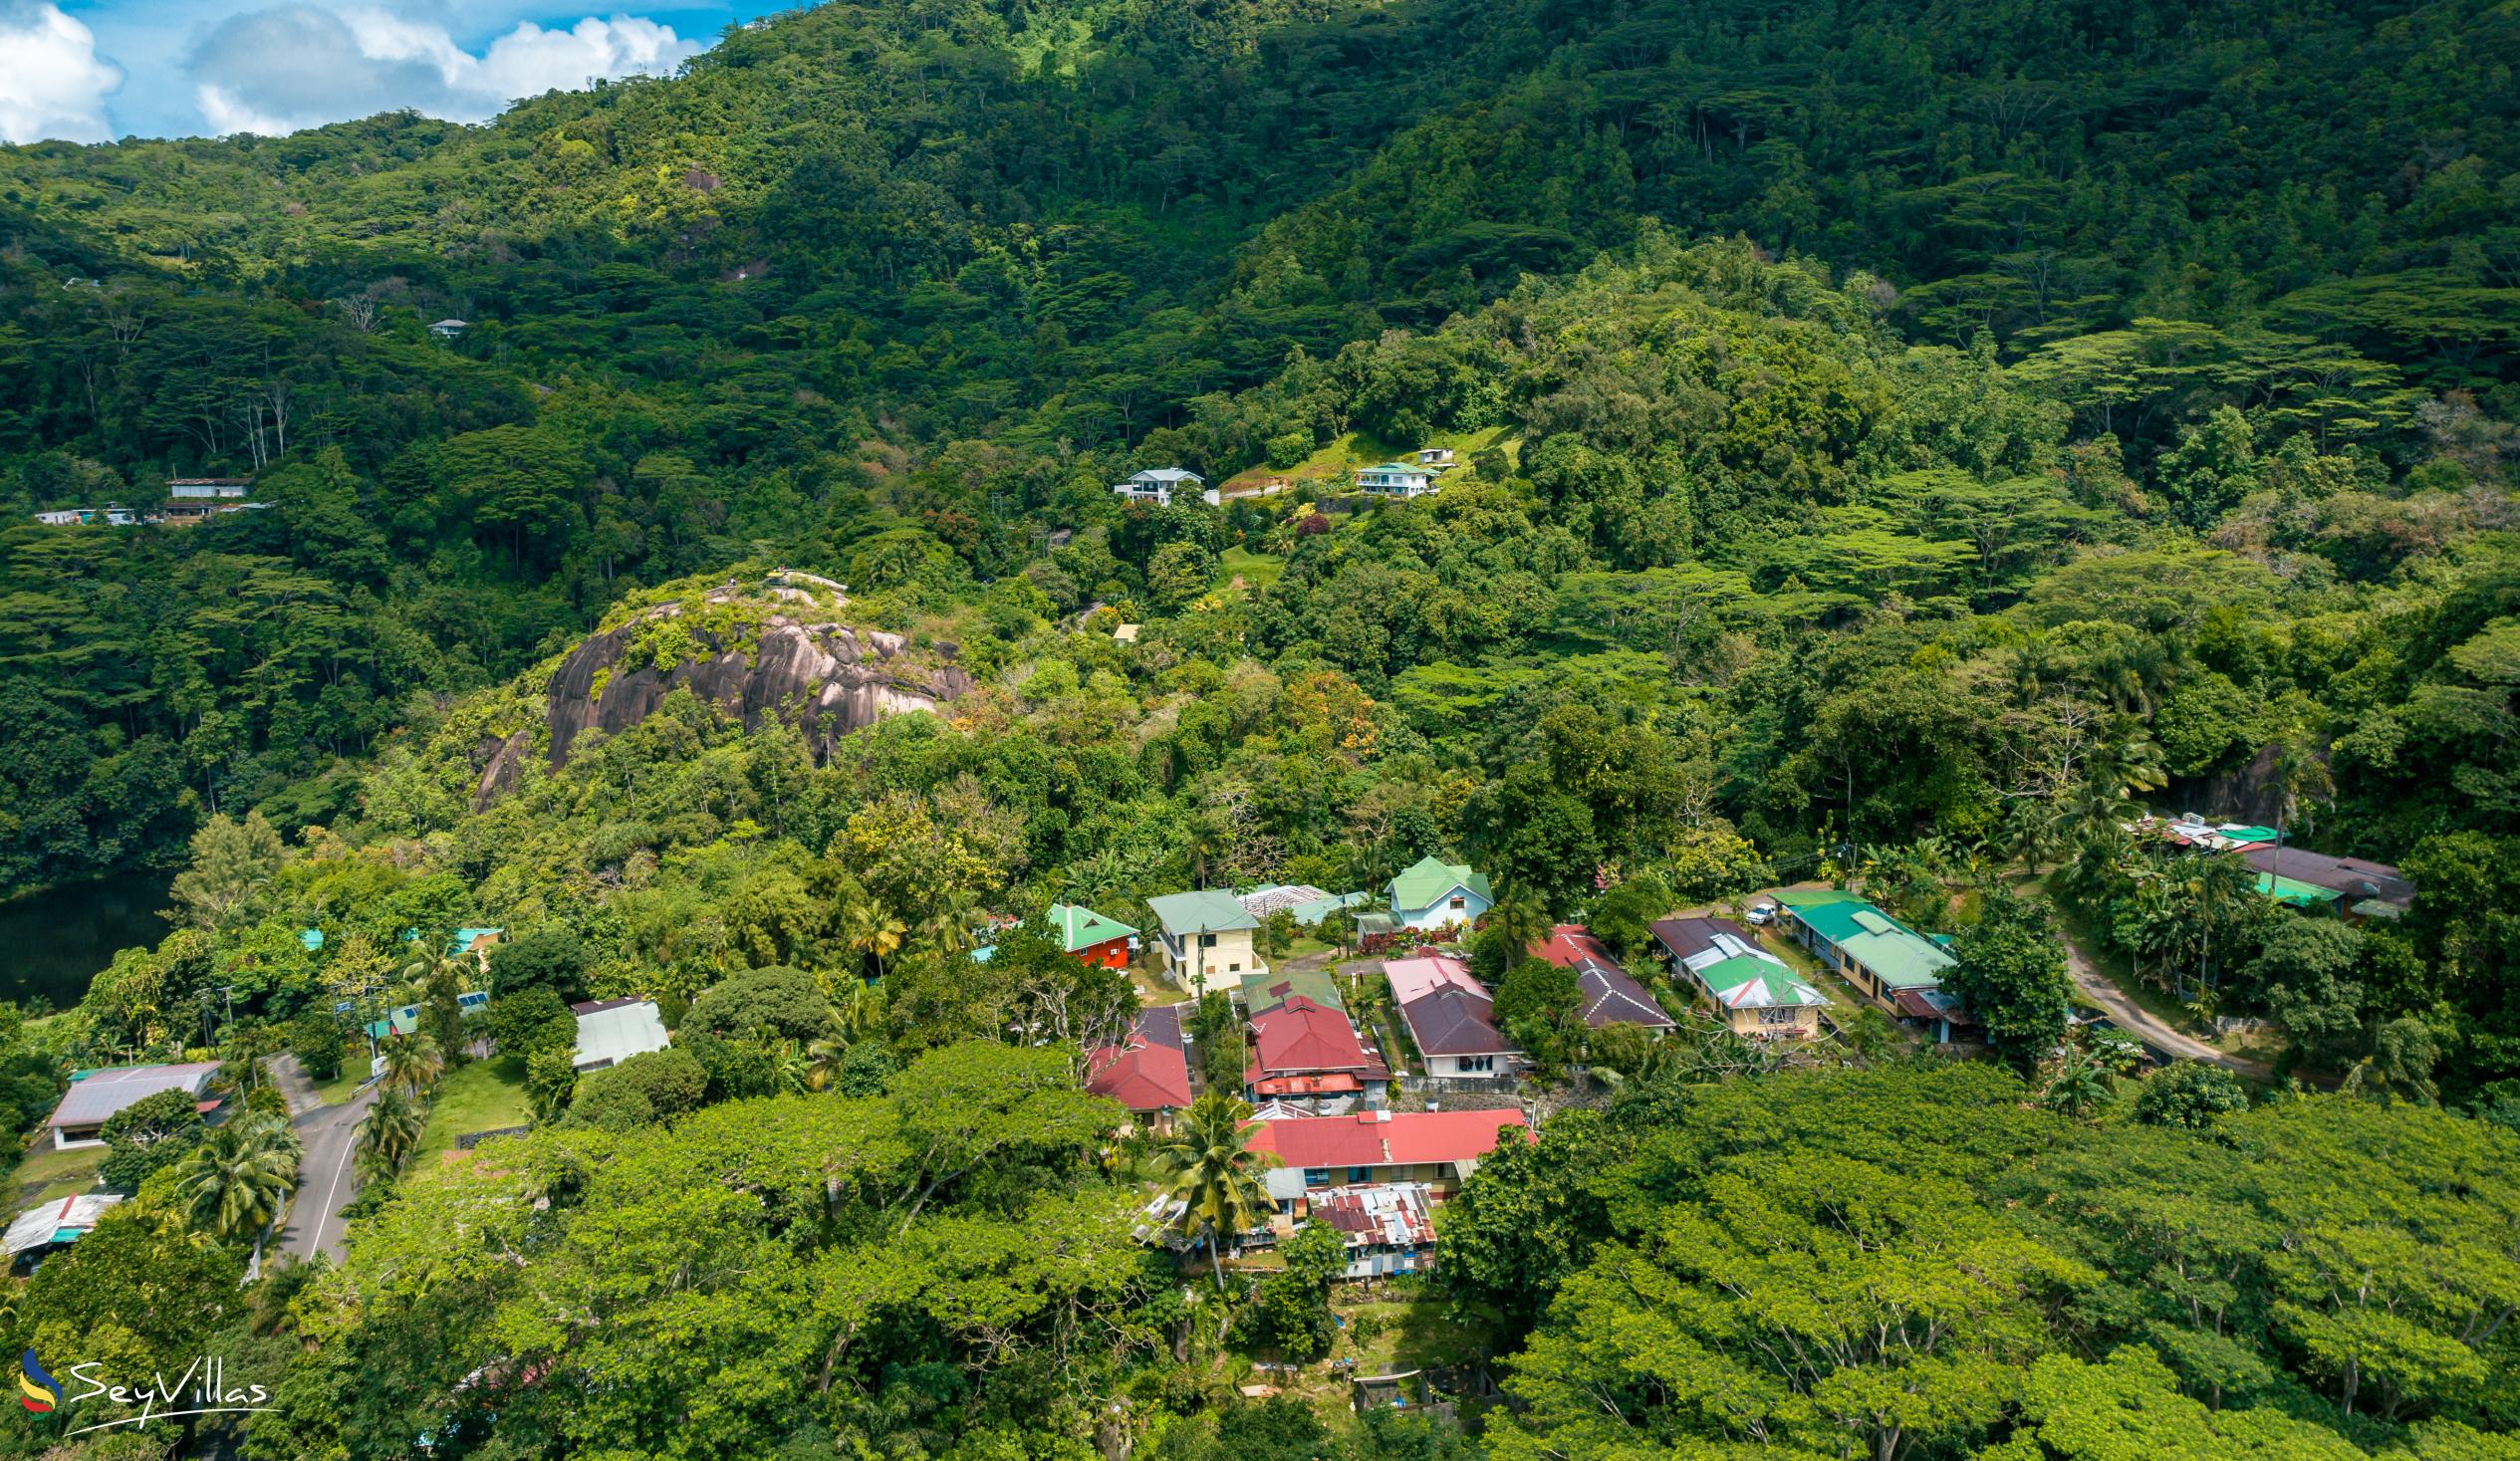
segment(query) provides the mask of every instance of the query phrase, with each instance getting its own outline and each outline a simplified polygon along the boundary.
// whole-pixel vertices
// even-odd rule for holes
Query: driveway
[[[2101,972],[2075,941],[2060,934],[2072,979],[2083,996],[2102,1008],[2123,1031],[2169,1057],[2212,1065],[2256,1081],[2272,1080],[2272,1071],[2265,1065],[2228,1054],[2178,1031],[2129,998],[2121,988]]]
[[[278,1252],[306,1261],[321,1252],[338,1262],[343,1252],[343,1224],[338,1214],[358,1196],[361,1184],[353,1166],[359,1126],[378,1091],[372,1084],[351,1100],[338,1105],[317,1105],[293,1117],[292,1125],[304,1146],[299,1186],[277,1245]]]

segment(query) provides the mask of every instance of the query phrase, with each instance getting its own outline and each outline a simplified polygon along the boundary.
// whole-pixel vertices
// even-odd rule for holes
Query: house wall
[[[56,1150],[66,1150],[104,1145],[100,1127],[53,1127]]]
[[[1124,968],[1128,964],[1130,952],[1128,937],[1122,936],[1085,947],[1074,952],[1072,956],[1089,965],[1114,969]]]
[[[1206,935],[1160,936],[1158,941],[1165,956],[1165,976],[1182,989],[1197,994],[1202,973],[1209,988],[1238,982],[1244,973],[1266,970],[1267,965],[1257,956],[1253,929],[1238,929]],[[1215,940],[1212,944],[1201,945],[1202,938]]]
[[[1396,921],[1408,928],[1420,930],[1436,930],[1455,925],[1467,925],[1474,922],[1490,908],[1490,902],[1463,888],[1455,888],[1451,894],[1430,907],[1410,910],[1394,907],[1391,911]],[[1455,908],[1450,903],[1453,898],[1461,899],[1462,907]]]
[[[1818,1007],[1795,1007],[1787,1010],[1738,1009],[1723,1011],[1733,1032],[1747,1038],[1772,1039],[1782,1036],[1807,1039],[1817,1037],[1820,1028]],[[1774,1022],[1762,1017],[1789,1014],[1791,1019]]]

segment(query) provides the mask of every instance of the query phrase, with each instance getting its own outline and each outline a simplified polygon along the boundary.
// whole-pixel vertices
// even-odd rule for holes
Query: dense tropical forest
[[[64,1195],[42,1127],[72,1070],[133,1060],[219,1060],[237,1112],[219,1125],[155,1096],[110,1123],[96,1182],[129,1198],[11,1291],[5,1339],[129,1369],[214,1352],[273,1391],[259,1414],[64,1440],[57,1416],[0,1420],[9,1455],[157,1456],[210,1439],[250,1458],[648,1456],[1428,1461],[1612,1456],[2493,1458],[2520,1445],[2520,11],[2484,0],[2020,3],[1471,0],[825,4],[732,32],[679,76],[529,99],[482,127],[391,115],[291,135],[0,149],[0,888],[36,892],[130,868],[174,872],[172,933],[117,956],[76,1009],[0,1009],[0,1089],[26,1195]],[[1220,1213],[1245,1194],[1232,1118],[1160,1141],[1078,1088],[1079,1062],[1148,991],[1065,957],[1038,916],[1056,899],[1151,928],[1150,895],[1266,881],[1374,889],[1429,852],[1482,868],[1513,931],[1579,918],[1635,957],[1647,919],[1800,880],[1846,883],[1959,950],[1996,1055],[1948,1061],[1871,1020],[1790,1058],[1703,1030],[1653,1049],[1594,1041],[1540,998],[1523,1043],[1590,1093],[1487,1160],[1442,1213],[1442,1266],[1362,1310],[1298,1242],[1232,1271],[1142,1240],[1147,1183],[1196,1171]],[[264,1252],[303,1157],[265,1059],[284,1052],[334,1099],[366,1073],[365,1021],[408,1006],[362,1129],[347,1251],[303,1264]],[[2147,810],[2267,823],[2292,846],[2394,864],[2416,889],[2402,918],[2313,918],[2128,829]],[[882,687],[928,708],[846,723],[693,693],[694,666],[761,675],[782,632],[888,646]],[[2183,1062],[2146,1075],[2069,1042],[2062,936],[2199,1039],[2245,1029],[2257,1080]],[[1253,1399],[1254,1365],[1360,1354],[1392,1332],[1499,1384],[1454,1416],[1350,1411],[1332,1382]],[[673,1048],[581,1078],[567,1005],[638,995],[663,1008]],[[187,524],[45,526],[38,511],[161,501],[183,477],[251,477],[258,508]],[[1351,470],[1429,446],[1459,460],[1425,499],[1362,503]],[[1219,505],[1128,503],[1112,483],[1173,465],[1229,486]],[[615,675],[681,682],[648,713],[595,726]],[[1514,998],[1520,937],[1475,950]],[[618,652],[585,684],[564,673],[593,637]],[[531,1127],[466,1156],[456,1135]]]

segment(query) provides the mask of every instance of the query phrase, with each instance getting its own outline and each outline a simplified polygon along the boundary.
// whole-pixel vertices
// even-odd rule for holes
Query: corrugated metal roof
[[[100,1069],[76,1077],[46,1125],[56,1127],[84,1127],[102,1124],[106,1119],[141,1099],[164,1091],[179,1090],[198,1098],[211,1076],[219,1069],[216,1063],[188,1063]]]
[[[1199,889],[1148,898],[1148,906],[1155,914],[1165,931],[1175,935],[1256,928],[1258,920],[1228,891],[1220,889]]]
[[[619,1063],[634,1056],[666,1048],[670,1041],[656,1006],[648,1000],[607,1002],[578,1016],[578,1035],[574,1064],[579,1070]]]

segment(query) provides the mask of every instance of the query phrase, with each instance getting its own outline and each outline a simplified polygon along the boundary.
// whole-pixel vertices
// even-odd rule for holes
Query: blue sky
[[[484,121],[514,97],[583,86],[590,77],[664,73],[716,41],[727,25],[794,7],[794,0],[0,0],[0,141],[284,131],[405,107],[460,121]]]

